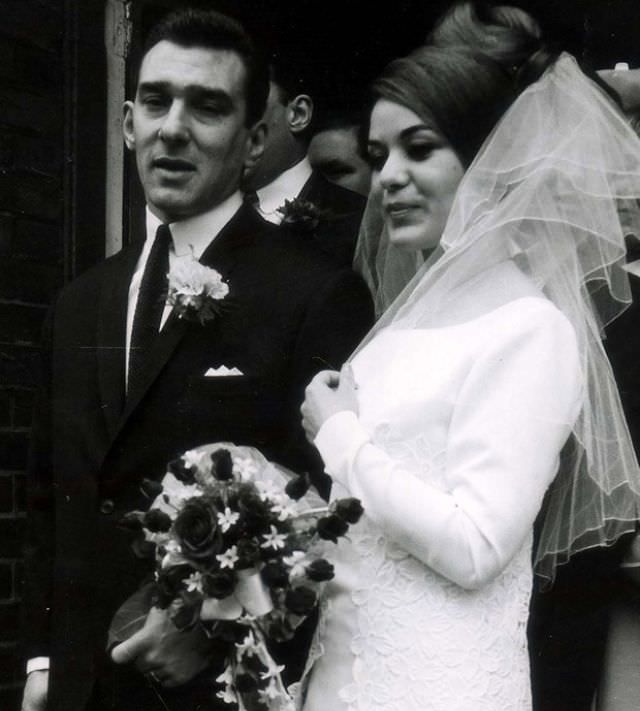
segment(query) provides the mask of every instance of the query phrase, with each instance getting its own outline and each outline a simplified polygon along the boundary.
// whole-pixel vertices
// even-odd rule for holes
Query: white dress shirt
[[[259,201],[258,211],[265,220],[278,225],[282,222],[283,216],[277,209],[283,206],[286,200],[292,200],[297,197],[312,174],[312,168],[306,157],[292,167],[282,173],[272,182],[256,191]]]
[[[219,205],[207,212],[181,221],[169,224],[174,245],[169,254],[170,269],[179,260],[192,255],[198,260],[210,243],[214,240],[240,207],[242,203],[241,193],[237,191]],[[127,377],[133,320],[139,292],[140,284],[157,229],[162,222],[146,207],[146,239],[129,287],[126,329],[125,378]],[[38,657],[27,660],[27,673],[49,669],[49,657]],[[166,303],[161,322],[161,329],[171,311],[171,306]]]

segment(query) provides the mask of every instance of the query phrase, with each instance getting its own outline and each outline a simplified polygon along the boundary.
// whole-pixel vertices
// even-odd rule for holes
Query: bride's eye
[[[437,146],[433,141],[417,141],[409,144],[406,148],[407,157],[414,161],[422,161],[428,159]]]

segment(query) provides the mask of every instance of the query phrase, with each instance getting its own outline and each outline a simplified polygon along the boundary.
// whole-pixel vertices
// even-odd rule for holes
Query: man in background
[[[301,63],[294,57],[277,54],[272,58],[270,87],[264,119],[268,131],[263,159],[246,173],[243,185],[259,213],[264,219],[275,224],[290,223],[295,231],[297,222],[306,224],[300,232],[300,238],[313,237],[322,249],[341,264],[351,265],[360,223],[366,200],[363,196],[333,183],[312,167],[307,154],[314,131],[314,101]],[[301,214],[310,213],[314,220],[313,229],[306,229],[310,221],[296,220]],[[287,211],[286,202],[298,201],[299,210]]]
[[[322,120],[312,138],[308,150],[308,156],[311,166],[331,182],[367,197],[370,189],[371,177],[371,169],[361,153],[360,134],[362,127],[359,114],[345,110],[333,112]]]

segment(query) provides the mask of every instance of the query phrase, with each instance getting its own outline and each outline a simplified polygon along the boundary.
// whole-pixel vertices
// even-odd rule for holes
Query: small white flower
[[[259,690],[259,695],[262,701],[265,701],[268,705],[270,701],[277,699],[282,695],[277,685],[274,681],[271,681],[267,687],[267,688]]]
[[[216,682],[221,684],[230,685],[233,683],[233,670],[231,665],[228,665],[220,675],[216,678]]]
[[[281,495],[278,489],[273,482],[268,480],[266,481],[262,481],[256,482],[256,487],[258,490],[262,501],[273,500],[278,500]]]
[[[221,569],[228,568],[233,569],[239,558],[237,554],[237,546],[233,545],[229,549],[225,551],[221,554],[216,555],[216,559],[219,561]]]
[[[238,698],[236,693],[231,686],[226,686],[224,690],[218,691],[216,695],[219,698],[225,703],[230,704],[234,704],[238,702]]]
[[[299,551],[293,551],[290,556],[283,557],[283,562],[287,565],[291,567],[290,574],[291,578],[302,576],[305,574],[306,553]]]
[[[236,646],[238,657],[247,656],[256,656],[259,650],[259,646],[257,644],[252,631],[249,631],[247,635],[241,643],[236,643],[235,647]]]
[[[182,457],[185,467],[189,468],[192,467],[200,468],[203,459],[207,456],[206,452],[194,449],[185,452]]]
[[[270,525],[270,534],[263,534],[262,536],[265,540],[265,542],[261,544],[261,547],[266,548],[272,547],[275,550],[284,549],[287,534],[278,533],[277,529],[274,525]]]
[[[250,457],[233,457],[234,470],[238,473],[240,480],[244,482],[249,481],[253,481],[259,470],[257,465]]]
[[[202,594],[204,592],[202,579],[202,575],[199,571],[195,571],[184,581],[188,592],[192,592],[195,591]]]
[[[233,512],[229,507],[225,507],[224,513],[217,512],[218,523],[221,528],[223,532],[227,532],[240,518],[240,514],[237,512]]]
[[[278,520],[283,521],[296,516],[298,512],[293,501],[287,497],[280,497],[280,499],[271,506],[274,513],[278,514]]]
[[[278,665],[274,664],[269,666],[269,667],[265,672],[261,672],[260,675],[261,679],[265,680],[270,679],[277,679],[280,673],[284,670],[285,666],[283,665]]]

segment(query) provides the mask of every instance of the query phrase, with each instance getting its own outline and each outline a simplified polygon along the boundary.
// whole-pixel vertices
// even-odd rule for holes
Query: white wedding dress
[[[304,711],[528,711],[531,707],[526,628],[532,579],[531,562],[532,526],[544,494],[557,469],[559,454],[581,405],[582,383],[574,330],[562,314],[545,298],[520,297],[465,323],[444,328],[381,331],[353,360],[360,415],[343,411],[326,420],[315,442],[334,481],[332,497],[355,496],[361,499],[366,515],[329,555],[337,574],[328,589],[299,702]]]

